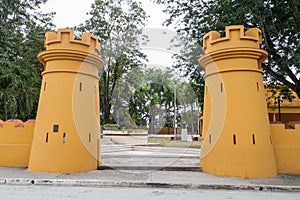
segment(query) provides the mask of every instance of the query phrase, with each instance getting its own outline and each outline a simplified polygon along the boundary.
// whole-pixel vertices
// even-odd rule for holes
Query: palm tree
[[[171,119],[170,118],[170,114],[173,107],[174,109],[174,97],[173,88],[167,87],[163,95],[163,100],[165,108],[166,114],[166,125],[168,129],[168,134],[170,134],[170,127],[174,127],[174,126]]]
[[[156,93],[158,97],[158,127],[161,128],[161,124],[163,116],[163,105],[165,100],[164,99],[164,94],[167,90],[168,87],[170,87],[170,83],[173,81],[171,79],[172,75],[170,70],[166,71],[162,71],[161,69],[156,69],[154,70],[149,70],[147,71],[148,79],[147,81],[150,82],[150,87],[152,94]]]

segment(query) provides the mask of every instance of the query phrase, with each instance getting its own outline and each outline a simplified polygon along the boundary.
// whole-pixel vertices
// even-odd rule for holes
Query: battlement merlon
[[[75,40],[74,37],[74,30],[72,29],[58,29],[58,32],[47,32],[45,35],[45,39],[44,48],[47,50],[55,50],[62,49],[66,50],[70,49],[74,50],[83,51],[87,53],[91,53],[99,55],[100,51],[100,44],[98,40],[97,36],[87,32],[83,33],[82,38],[81,40]]]
[[[225,37],[220,37],[220,33],[216,31],[212,31],[206,34],[203,38],[203,50],[206,54],[220,50],[235,48],[249,48],[260,49],[260,47],[262,43],[262,33],[260,29],[256,28],[251,28],[245,32],[244,31],[244,26],[240,25],[236,25],[232,26],[226,26],[226,33]]]

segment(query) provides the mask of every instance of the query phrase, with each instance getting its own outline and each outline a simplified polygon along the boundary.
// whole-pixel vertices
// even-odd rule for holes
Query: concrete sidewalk
[[[256,190],[273,191],[300,192],[300,175],[280,175],[274,178],[262,179],[246,179],[226,177],[219,177],[201,172],[199,164],[200,149],[163,147],[132,146],[107,144],[103,144],[101,149],[102,153],[102,162],[101,168],[107,170],[98,170],[89,172],[69,174],[36,173],[28,171],[24,168],[0,167],[0,185],[43,185],[76,186],[105,187],[145,187],[168,188],[211,189],[242,190]]]
[[[154,171],[152,170],[184,171],[201,171],[200,164],[200,149],[186,148],[162,147],[145,146],[123,145],[109,145],[102,145],[101,152],[102,161],[101,165],[98,169],[107,169],[128,170],[126,169],[135,170],[147,170]]]
[[[280,175],[274,178],[264,179],[245,179],[225,177],[219,177],[200,172],[182,171],[157,171],[135,170],[100,170],[82,173],[66,174],[59,174],[37,173],[27,171],[25,168],[16,168],[0,167],[0,184],[15,185],[43,185],[76,186],[103,187],[144,187],[167,188],[204,189],[215,189],[238,190],[252,190],[275,191],[296,192],[300,192],[300,176],[292,175]]]

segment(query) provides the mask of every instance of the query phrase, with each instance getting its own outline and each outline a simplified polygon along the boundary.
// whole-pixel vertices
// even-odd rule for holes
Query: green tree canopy
[[[129,100],[129,113],[132,119],[132,122],[138,125],[149,125],[149,133],[151,134],[155,133],[154,128],[170,127],[174,127],[174,117],[176,117],[176,124],[181,124],[182,118],[181,113],[187,113],[189,109],[190,116],[191,120],[183,119],[191,125],[191,129],[194,133],[194,118],[195,113],[194,111],[196,99],[196,95],[190,84],[181,79],[181,81],[175,78],[171,70],[164,71],[160,69],[147,69],[145,72],[145,82],[135,89]]]
[[[98,36],[101,43],[101,56],[105,62],[103,70],[101,74],[100,89],[100,95],[101,109],[103,116],[104,123],[110,123],[114,121],[111,116],[112,108],[112,102],[113,92],[117,84],[117,80],[121,78],[124,74],[133,69],[142,65],[141,59],[145,59],[145,55],[139,51],[138,37],[141,33],[141,31],[147,18],[146,12],[142,9],[141,4],[134,0],[96,0],[92,5],[91,10],[88,14],[92,17],[84,23],[75,28],[81,32],[90,32]]]
[[[43,0],[34,0],[30,1],[22,0],[2,0],[0,3],[0,119],[18,118],[24,120],[31,118],[35,118],[37,108],[41,78],[40,75],[43,67],[39,62],[36,57],[39,52],[43,50],[44,38],[44,34],[53,27],[52,20],[53,14],[44,14],[39,12],[39,6],[47,1]]]
[[[152,134],[154,133],[154,128],[161,128],[161,122],[166,113],[168,113],[171,105],[171,103],[174,99],[173,93],[170,93],[170,87],[173,87],[173,82],[171,79],[172,76],[170,71],[165,72],[161,70],[157,69],[147,69],[145,72],[145,82],[134,91],[129,100],[129,113],[132,119],[135,124],[146,126],[148,121],[149,129],[149,133]],[[156,118],[158,115],[158,121]]]
[[[300,25],[300,1],[296,0],[244,0],[242,1],[230,0],[153,0],[154,2],[168,5],[164,12],[169,13],[170,17],[164,24],[169,25],[173,23],[176,24],[176,29],[187,37],[194,38],[201,46],[203,35],[210,31],[215,30],[224,34],[225,26],[239,24],[244,25],[246,29],[253,27],[258,27],[262,30],[263,36],[263,48],[269,52],[268,59],[263,63],[263,68],[269,76],[267,80],[284,84],[296,92],[300,98],[300,78],[298,75],[300,71]],[[191,51],[191,49],[184,49],[187,51]],[[188,65],[182,67],[190,68]]]

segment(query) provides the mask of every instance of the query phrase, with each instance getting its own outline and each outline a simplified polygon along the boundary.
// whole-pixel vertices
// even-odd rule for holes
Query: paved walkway
[[[157,170],[180,171],[201,171],[200,164],[199,165],[200,157],[200,149],[184,148],[161,147],[143,146],[123,145],[107,144],[103,144],[101,150],[102,159],[102,163],[99,169],[113,169],[150,170]]]
[[[19,185],[52,185],[75,186],[99,186],[120,187],[144,187],[167,188],[178,188],[201,189],[251,190],[277,191],[300,192],[300,176],[286,175],[280,175],[274,178],[264,179],[245,179],[225,177],[220,177],[200,172],[180,171],[158,171],[136,170],[100,170],[82,173],[66,174],[59,174],[37,173],[27,171],[25,168],[12,168],[0,167],[0,184]]]
[[[25,168],[0,167],[0,185],[52,185],[85,186],[91,186],[100,187],[104,186],[113,187],[144,187],[167,188],[213,189],[242,190],[286,191],[287,192],[300,192],[300,175],[280,175],[274,178],[262,179],[247,179],[224,177],[219,177],[201,172],[199,165],[199,150],[195,149],[170,148],[166,147],[157,148],[153,147],[127,146],[106,144],[102,146],[102,166],[110,166],[111,169],[91,171],[91,172],[68,174],[61,174],[39,173],[30,172]],[[194,167],[195,170],[188,170],[187,167]],[[169,166],[174,166],[171,169],[165,168]],[[141,168],[133,168],[138,166]]]

